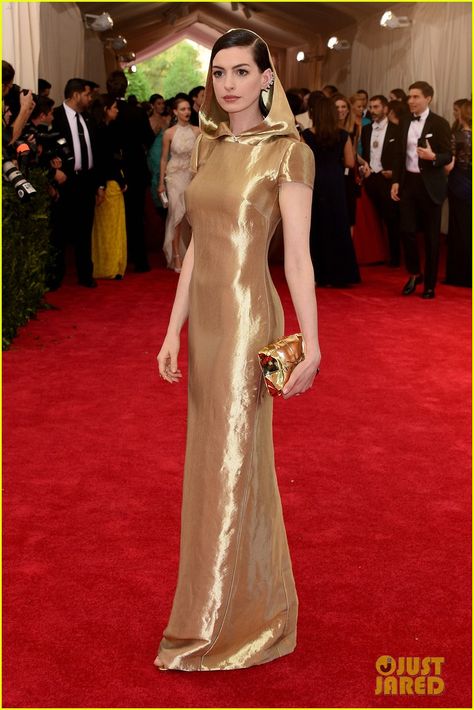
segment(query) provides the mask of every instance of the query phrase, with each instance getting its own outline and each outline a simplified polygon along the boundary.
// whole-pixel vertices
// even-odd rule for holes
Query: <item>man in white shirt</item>
[[[93,267],[91,253],[92,232],[95,204],[103,201],[105,194],[105,180],[98,174],[94,136],[94,128],[86,114],[91,102],[91,89],[87,82],[78,78],[72,78],[66,84],[64,93],[65,99],[62,105],[54,109],[53,130],[59,132],[66,142],[71,158],[64,167],[68,178],[65,183],[59,186],[60,197],[55,206],[54,220],[55,242],[58,247],[58,266],[57,281],[59,286],[64,274],[64,248],[69,239],[74,245],[77,274],[79,285],[90,288],[96,287],[97,283],[93,278]]]
[[[400,266],[400,249],[399,212],[398,205],[391,198],[391,179],[396,152],[400,150],[401,132],[399,126],[389,122],[387,117],[388,105],[387,98],[381,94],[370,97],[369,110],[373,123],[362,128],[361,138],[362,148],[362,155],[357,157],[360,163],[362,161],[364,181],[364,188],[383,222],[386,226],[389,244],[389,265],[395,267]]]
[[[400,203],[401,223],[401,230],[406,266],[410,276],[401,293],[407,296],[415,291],[418,284],[424,282],[423,299],[434,299],[437,278],[439,255],[441,212],[447,189],[447,178],[444,172],[444,166],[451,162],[451,131],[447,121],[430,110],[430,106],[434,93],[433,87],[424,81],[416,81],[409,87],[408,104],[412,114],[401,125],[402,137],[400,150],[397,154],[394,166],[391,194],[393,200]],[[423,229],[425,248],[425,274],[421,274],[420,261],[416,236],[418,225]]]

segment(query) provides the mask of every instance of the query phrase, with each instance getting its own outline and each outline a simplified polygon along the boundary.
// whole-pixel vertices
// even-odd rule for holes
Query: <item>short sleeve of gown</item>
[[[190,166],[190,170],[192,174],[196,174],[198,170],[199,164],[199,150],[202,138],[202,134],[198,135],[194,144],[191,156]]]
[[[295,142],[291,142],[283,157],[278,176],[278,184],[289,182],[297,182],[305,184],[312,188],[314,187],[315,169],[315,162],[313,152],[305,142]]]

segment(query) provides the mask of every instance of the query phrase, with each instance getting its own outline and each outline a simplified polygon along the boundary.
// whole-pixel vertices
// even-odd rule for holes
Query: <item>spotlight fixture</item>
[[[135,64],[133,64],[128,68],[129,73],[135,73],[137,72],[137,68]]]
[[[118,59],[119,62],[127,64],[134,61],[136,59],[136,55],[135,52],[131,51],[126,53],[119,56]]]
[[[307,63],[311,61],[320,61],[324,59],[324,55],[316,54],[305,53],[304,51],[300,51],[296,54],[296,58],[297,62],[306,63]]]
[[[84,19],[86,28],[98,32],[103,32],[112,29],[114,23],[109,13],[103,12],[101,15],[87,14],[84,15]]]
[[[124,49],[127,45],[127,40],[123,36],[119,35],[115,37],[109,37],[105,39],[106,44],[111,47],[114,51],[119,52]]]
[[[334,36],[328,40],[327,45],[328,49],[333,49],[337,51],[342,51],[350,49],[350,43],[346,40],[341,40]]]
[[[407,16],[397,16],[390,11],[386,11],[382,16],[380,20],[380,25],[385,28],[390,29],[404,28],[410,26],[411,22]]]

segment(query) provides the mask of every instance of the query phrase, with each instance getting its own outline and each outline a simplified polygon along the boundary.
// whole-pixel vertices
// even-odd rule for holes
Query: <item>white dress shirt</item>
[[[70,107],[65,101],[63,104],[72,135],[75,160],[74,166],[74,170],[78,171],[82,169],[81,156],[81,150],[76,115],[77,112]],[[93,161],[91,143],[87,125],[83,117],[79,113],[79,119],[83,127],[85,140],[87,145],[89,165],[89,169],[93,167]]]
[[[422,134],[425,123],[430,111],[428,107],[420,116],[420,121],[412,120],[409,129],[407,139],[406,168],[407,171],[413,173],[420,173],[419,162],[419,158],[417,153],[418,141]]]
[[[388,123],[387,117],[385,117],[379,122],[375,122],[372,124],[372,128],[370,144],[370,168],[375,173],[380,173],[383,169],[381,158],[383,146],[387,129]]]

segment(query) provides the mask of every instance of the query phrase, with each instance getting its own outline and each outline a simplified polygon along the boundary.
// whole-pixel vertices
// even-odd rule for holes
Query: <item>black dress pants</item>
[[[419,252],[416,238],[416,234],[419,224],[424,236],[425,253],[424,284],[425,289],[434,289],[437,281],[440,243],[441,212],[443,206],[434,202],[427,191],[421,174],[407,172],[400,196],[400,211],[402,240],[404,249],[405,263],[408,272],[413,275],[421,273]]]
[[[400,263],[400,230],[399,205],[391,199],[391,181],[387,179],[380,173],[373,173],[364,181],[365,189],[379,216],[386,226],[387,230],[389,244],[390,264],[397,267]]]
[[[93,274],[93,265],[91,255],[92,234],[95,206],[96,186],[96,178],[93,170],[71,174],[65,183],[60,186],[59,191],[60,196],[53,209],[53,243],[56,253],[56,271],[54,277],[55,285],[60,286],[65,270],[64,255],[65,247],[68,242],[73,244],[78,281],[84,283],[91,281]]]
[[[149,269],[149,265],[146,247],[145,236],[145,202],[147,185],[143,179],[143,175],[138,174],[130,175],[127,176],[127,189],[124,194],[125,205],[127,240],[127,248],[129,261],[133,263],[136,270],[140,271]]]

